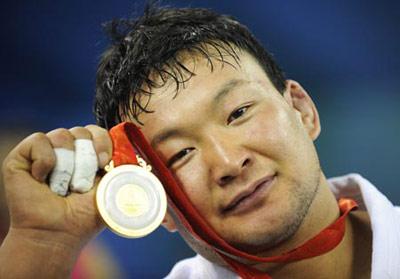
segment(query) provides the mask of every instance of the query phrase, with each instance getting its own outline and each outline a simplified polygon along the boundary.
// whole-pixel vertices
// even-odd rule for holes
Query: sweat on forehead
[[[119,107],[120,119],[130,118],[136,120],[137,124],[141,124],[140,118],[140,114],[145,113],[151,113],[152,109],[148,106],[153,94],[154,88],[158,91],[173,92],[172,98],[179,94],[180,90],[185,87],[192,77],[196,75],[196,69],[199,64],[205,65],[212,73],[216,67],[222,67],[226,66],[235,68],[240,67],[240,60],[239,56],[242,51],[236,47],[222,42],[211,42],[213,43],[200,44],[189,50],[183,50],[177,53],[174,57],[167,61],[160,67],[153,68],[139,89],[134,92],[130,92],[130,97],[129,102],[121,103]]]
[[[223,62],[211,57],[212,67],[208,60],[200,56],[185,59],[184,65],[194,73],[177,89],[174,81],[170,80],[162,87],[149,89],[152,93],[146,108],[152,113],[143,113],[139,115],[139,124],[135,119],[129,115],[123,118],[124,121],[132,121],[137,124],[145,126],[156,124],[160,120],[166,125],[167,119],[188,119],[187,114],[185,117],[185,110],[189,115],[196,114],[209,115],[226,107],[227,102],[231,102],[240,95],[247,95],[257,88],[262,87],[261,91],[267,93],[271,90],[274,91],[274,87],[268,77],[254,58],[246,52],[242,51],[237,51],[240,60],[236,60],[231,57],[226,57]]]
[[[144,83],[140,89],[135,92],[131,92],[131,95],[129,104],[121,104],[120,109],[120,115],[121,119],[132,118],[136,120],[138,124],[141,124],[140,118],[140,114],[153,112],[149,104],[155,92],[169,94],[173,99],[182,89],[186,88],[192,77],[197,76],[199,67],[206,67],[211,74],[219,68],[225,67],[231,67],[234,69],[240,68],[240,54],[243,52],[235,47],[212,44],[204,44],[193,50],[183,51],[177,54],[173,61],[167,61],[162,69],[153,69],[148,78],[149,82]]]

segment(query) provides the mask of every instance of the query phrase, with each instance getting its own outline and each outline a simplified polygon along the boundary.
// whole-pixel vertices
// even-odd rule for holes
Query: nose
[[[205,156],[207,161],[212,178],[219,186],[224,186],[235,180],[237,178],[252,164],[253,160],[250,152],[243,147],[238,141],[235,141],[235,136],[227,137],[220,134],[217,136],[209,136],[209,142]]]

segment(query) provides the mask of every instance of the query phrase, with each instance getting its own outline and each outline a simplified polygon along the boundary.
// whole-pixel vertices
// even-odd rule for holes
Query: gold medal
[[[155,175],[151,171],[151,166],[146,164],[138,155],[138,161],[141,166],[133,165],[122,165],[117,167],[113,167],[113,161],[106,169],[107,173],[100,181],[96,194],[96,201],[98,209],[103,219],[110,229],[117,234],[127,238],[136,238],[143,237],[149,234],[159,226],[163,220],[167,209],[167,201],[165,192],[161,183]]]

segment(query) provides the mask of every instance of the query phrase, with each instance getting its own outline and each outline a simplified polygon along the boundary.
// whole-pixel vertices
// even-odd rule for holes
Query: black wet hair
[[[144,14],[140,17],[133,19],[119,19],[109,22],[104,25],[111,41],[110,45],[101,57],[98,67],[96,79],[96,93],[94,109],[98,125],[108,129],[122,121],[124,116],[130,116],[140,123],[139,114],[145,112],[151,112],[146,108],[151,96],[151,88],[161,87],[171,80],[175,82],[177,92],[182,84],[195,74],[184,65],[182,53],[204,56],[213,70],[213,64],[211,58],[227,63],[223,56],[230,55],[236,62],[240,61],[236,50],[243,50],[251,54],[259,63],[277,90],[282,93],[285,89],[285,78],[284,74],[272,57],[245,26],[236,21],[233,17],[219,14],[211,10],[202,8],[176,8],[160,7],[150,4],[145,7]]]

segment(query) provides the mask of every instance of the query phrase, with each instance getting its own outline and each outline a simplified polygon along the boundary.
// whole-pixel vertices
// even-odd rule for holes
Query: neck
[[[346,218],[346,229],[344,237],[340,244],[331,251],[327,253],[317,257],[289,263],[281,264],[270,263],[257,264],[252,266],[260,270],[267,271],[273,278],[304,278],[305,271],[308,278],[328,278],[328,274],[335,278],[352,278],[353,269],[354,231],[350,218]],[[332,223],[339,217],[340,213],[337,202],[333,194],[330,190],[326,179],[321,172],[320,182],[318,190],[307,215],[299,229],[291,239],[274,248],[269,250],[260,256],[267,256],[278,255],[295,248],[299,246],[317,234]]]

